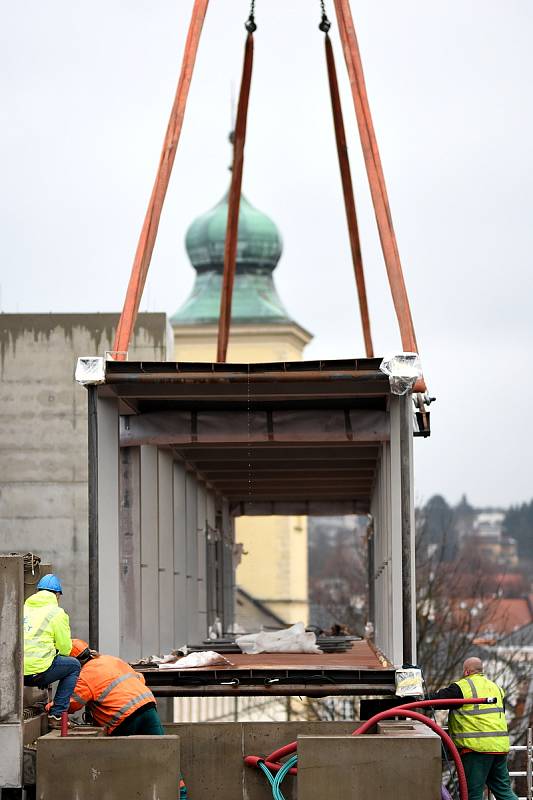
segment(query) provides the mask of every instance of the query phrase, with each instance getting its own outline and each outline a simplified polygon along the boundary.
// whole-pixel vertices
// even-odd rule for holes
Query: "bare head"
[[[469,657],[464,661],[463,668],[463,673],[464,677],[468,676],[475,673],[483,673],[483,664],[480,658],[474,657]]]

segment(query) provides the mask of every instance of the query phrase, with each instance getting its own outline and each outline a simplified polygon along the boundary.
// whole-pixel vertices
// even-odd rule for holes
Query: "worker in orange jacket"
[[[70,700],[69,713],[73,713],[86,706],[96,724],[104,728],[107,735],[116,736],[145,735],[164,735],[164,731],[156,706],[154,695],[146,686],[144,676],[133,669],[129,664],[117,657],[100,654],[90,649],[88,644],[83,640],[73,639],[70,655],[78,659],[81,665],[81,671]],[[180,798],[183,800],[187,797],[185,785],[180,775]]]

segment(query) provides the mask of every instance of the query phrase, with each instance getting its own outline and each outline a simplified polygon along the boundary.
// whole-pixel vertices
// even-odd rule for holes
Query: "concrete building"
[[[232,321],[227,362],[243,363],[299,361],[312,335],[290,317],[278,295],[272,275],[282,255],[282,239],[274,222],[241,197],[237,259],[232,308]],[[307,534],[307,519],[301,516],[279,517],[240,517],[236,522],[236,540],[243,554],[237,570],[237,583],[287,622],[308,621]],[[228,203],[226,194],[213,208],[193,221],[186,235],[186,250],[196,273],[196,280],[189,298],[170,320],[174,333],[175,361],[212,362],[216,360],[217,335],[222,281]],[[253,477],[250,473],[251,498],[253,502]]]
[[[105,353],[112,345],[118,314],[89,314],[0,314],[0,551],[5,553],[33,551],[52,564],[61,577],[65,589],[63,603],[70,615],[72,627],[78,636],[86,637],[88,632],[87,423],[87,393],[73,379],[77,356]],[[169,329],[165,314],[139,314],[130,356],[144,360],[165,360],[169,341]]]

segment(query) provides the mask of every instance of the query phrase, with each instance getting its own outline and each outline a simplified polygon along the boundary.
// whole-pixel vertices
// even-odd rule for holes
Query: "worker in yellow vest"
[[[58,602],[62,592],[61,583],[55,575],[47,574],[41,578],[37,585],[37,591],[27,599],[24,605],[23,625],[24,629],[24,685],[44,689],[58,680],[58,684],[53,703],[49,710],[48,720],[50,728],[60,728],[62,712],[68,711],[70,699],[80,672],[81,666],[77,659],[70,657],[72,646],[69,618]]]
[[[463,677],[449,686],[432,694],[431,699],[472,699],[472,703],[450,710],[448,721],[449,732],[460,753],[467,780],[469,800],[482,800],[485,785],[497,800],[518,800],[511,787],[507,761],[510,744],[504,705],[504,692],[499,686],[485,677],[481,660],[476,657],[470,657],[463,663]],[[475,698],[490,698],[496,699],[495,705],[476,705]]]

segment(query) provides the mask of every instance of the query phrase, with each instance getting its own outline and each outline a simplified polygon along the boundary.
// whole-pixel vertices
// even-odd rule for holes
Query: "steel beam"
[[[273,445],[325,443],[330,446],[336,443],[378,443],[389,440],[390,432],[388,414],[383,411],[325,410],[317,409],[293,411],[202,411],[162,411],[124,418],[121,430],[121,446],[148,444],[163,446],[174,446],[190,444],[224,446],[239,444],[262,443]]]
[[[121,627],[120,622],[120,541],[119,518],[119,423],[117,404],[111,399],[98,396],[96,409],[97,445],[97,532],[98,554],[98,647],[106,652],[119,654],[120,650]]]
[[[142,624],[142,653],[160,653],[159,606],[159,537],[158,514],[158,453],[157,448],[150,446],[143,446],[140,451],[141,471],[140,503],[141,507],[141,586],[142,608],[141,618]]]

